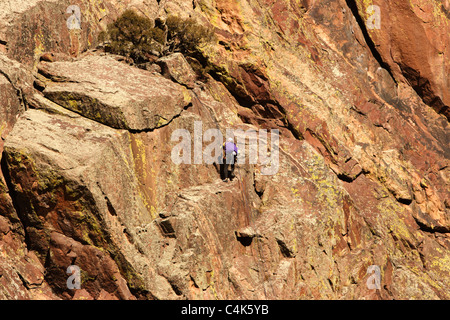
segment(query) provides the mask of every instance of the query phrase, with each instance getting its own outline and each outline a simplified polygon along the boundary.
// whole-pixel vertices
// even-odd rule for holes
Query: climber
[[[222,180],[225,182],[229,179],[231,182],[234,177],[234,172],[235,164],[237,160],[237,156],[239,152],[237,147],[235,143],[233,141],[233,137],[232,139],[231,137],[226,140],[228,141],[223,144],[223,159],[221,167],[222,167]]]

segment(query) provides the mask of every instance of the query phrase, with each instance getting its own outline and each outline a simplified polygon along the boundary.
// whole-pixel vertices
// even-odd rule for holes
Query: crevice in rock
[[[216,81],[223,84],[230,93],[240,105],[247,108],[251,108],[255,103],[251,98],[251,97],[243,93],[239,92],[237,88],[242,85],[238,83],[235,79],[230,76],[225,69],[220,69],[214,64],[215,69],[209,72],[209,75]]]
[[[255,173],[253,173],[253,187],[255,192],[260,199],[262,199],[263,195],[265,190],[262,188],[258,188],[256,182],[255,177]]]
[[[350,183],[356,180],[361,174],[365,174],[369,173],[369,172],[363,169],[354,176],[349,175],[345,173],[341,173],[337,174],[338,179],[339,179],[345,182]]]
[[[45,85],[40,81],[39,81],[36,79],[33,83],[33,88],[41,92],[45,89]]]
[[[247,247],[251,245],[253,238],[251,237],[242,237],[236,236],[237,240],[245,247]]]
[[[6,153],[3,151],[0,162],[0,168],[4,178],[13,207],[16,213],[20,223],[21,223],[24,234],[24,239],[27,249],[31,249],[31,243],[26,224],[24,221],[22,211],[19,204],[17,192],[15,190],[10,173],[8,165],[6,158]]]
[[[338,179],[339,179],[345,182],[350,183],[354,181],[361,173],[360,172],[357,176],[353,177],[343,173],[338,173],[340,174],[337,174]]]
[[[172,280],[167,279],[167,280],[170,285],[172,289],[175,293],[178,297],[179,296],[183,295],[183,292],[182,291],[174,281]]]
[[[196,282],[194,278],[191,274],[189,274],[190,282],[193,287],[197,289],[199,289],[199,286]]]
[[[330,159],[329,159],[333,164],[337,164],[336,155],[337,157],[338,153],[328,142],[320,133],[316,133],[315,131],[310,128],[305,129],[310,135],[313,138],[319,142],[324,147],[326,152],[327,152]],[[324,153],[323,155],[325,157],[326,157]]]
[[[367,117],[367,113],[365,113],[357,108],[356,106],[352,105],[350,108],[350,110],[362,116]]]
[[[20,273],[16,270],[16,273],[19,278],[21,281],[24,287],[28,290],[30,290],[30,287],[28,283]]]
[[[435,110],[439,114],[444,115],[450,122],[450,112],[449,107],[444,104],[440,97],[435,94],[431,88],[429,79],[423,78],[418,71],[410,67],[399,64],[399,66],[404,76],[408,81],[410,85],[422,100],[426,104]]]
[[[289,121],[285,120],[286,125],[286,129],[288,129],[297,140],[303,140],[305,139],[301,133],[297,130],[294,127]]]
[[[253,236],[249,235],[244,235],[240,233],[236,232],[235,233],[235,234],[237,241],[241,243],[244,247],[247,247],[251,245],[253,240]]]
[[[281,254],[282,252],[283,257],[288,258],[294,258],[294,256],[292,252],[287,246],[285,242],[279,239],[276,240],[279,247]]]
[[[142,298],[148,298],[152,299],[155,297],[145,288],[144,281],[141,274],[139,274],[131,264],[125,257],[118,247],[111,247],[106,249],[109,254],[116,264],[122,277],[126,280],[128,288],[133,295],[139,299]]]
[[[396,200],[399,202],[406,205],[410,205],[412,203],[412,199],[408,198],[402,198],[400,197]]]
[[[421,260],[422,268],[425,270],[427,270],[426,263],[426,259],[422,251],[421,250],[417,250],[419,256],[420,262]]]
[[[335,289],[332,281],[329,277],[327,280],[329,284],[332,291],[335,292]]]
[[[154,128],[138,129],[129,129],[131,128],[125,129],[128,131],[133,134],[143,133],[152,132],[159,129],[163,128],[169,125],[176,119],[182,115],[183,111],[188,109],[189,108],[194,104],[190,103],[184,107],[183,108],[180,112],[172,117],[168,122],[164,124]]]
[[[346,3],[356,20],[361,30],[366,43],[372,55],[377,61],[382,68],[386,69],[389,74],[390,74],[391,78],[395,80],[390,67],[386,62],[384,62],[374,43],[369,34],[364,21],[360,15],[358,11],[356,0],[346,0]]]
[[[442,226],[430,226],[425,224],[415,217],[413,215],[413,217],[415,221],[419,227],[419,229],[425,232],[430,233],[450,233],[450,227]]]
[[[115,209],[111,203],[108,197],[106,196],[105,195],[105,199],[107,206],[108,212],[113,216],[117,216],[117,213]]]
[[[160,230],[162,235],[165,237],[172,238],[176,238],[176,232],[174,227],[172,223],[172,219],[170,218],[161,219],[163,218],[157,218],[157,220],[155,220]]]

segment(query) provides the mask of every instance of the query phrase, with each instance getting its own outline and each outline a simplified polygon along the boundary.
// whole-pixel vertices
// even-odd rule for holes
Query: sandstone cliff
[[[0,186],[0,299],[450,299],[449,109],[450,101],[450,5],[448,1],[272,0],[150,0],[146,1],[40,0],[27,1],[9,0],[0,2],[0,139],[1,163]],[[190,16],[214,29],[218,41],[202,50],[210,71],[204,79],[198,77],[180,53],[165,57],[144,70],[128,64],[123,58],[96,50],[98,33],[128,7],[153,19],[171,14]],[[203,134],[210,129],[278,129],[280,136],[278,171],[273,175],[263,175],[264,165],[246,162],[237,166],[237,180],[221,182],[217,166],[210,164],[175,164],[171,159],[173,131],[184,128],[193,134],[199,120]],[[67,267],[76,264],[81,269],[81,290],[67,289]],[[381,284],[379,290],[367,287],[370,265],[380,266]],[[374,18],[369,6],[379,8],[379,28],[369,28],[366,21]],[[80,28],[69,28],[68,19],[75,19]],[[69,4],[80,7],[80,14],[68,10]]]

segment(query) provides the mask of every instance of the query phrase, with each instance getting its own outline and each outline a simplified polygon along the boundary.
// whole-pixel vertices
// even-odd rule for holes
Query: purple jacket
[[[234,143],[230,142],[226,142],[224,146],[225,153],[230,153],[234,151],[237,153],[238,152],[238,148],[237,147]]]

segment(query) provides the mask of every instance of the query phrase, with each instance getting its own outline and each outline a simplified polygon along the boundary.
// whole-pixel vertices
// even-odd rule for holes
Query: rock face
[[[81,29],[67,28],[66,2],[57,0],[20,2],[15,9],[2,4],[0,28],[0,126],[1,139],[0,210],[0,299],[450,299],[450,275],[449,130],[448,119],[449,67],[448,4],[444,1],[431,4],[374,2],[381,12],[381,29],[369,29],[366,22],[370,18],[365,2],[336,0],[316,2],[204,0],[196,1],[74,1],[81,10]],[[93,50],[98,31],[130,6],[151,17],[164,17],[169,13],[188,14],[214,28],[219,41],[202,48],[209,74],[199,80],[181,53],[161,58],[144,71],[117,57]],[[221,182],[219,164],[206,162],[214,128],[224,136],[230,129],[243,142],[234,181]],[[79,269],[80,288],[69,288],[69,280],[78,275],[68,272],[69,265]],[[182,154],[187,163],[173,161],[182,138],[188,139]],[[275,138],[271,129],[279,130],[279,146],[266,148]],[[379,270],[380,286],[374,287],[374,270]],[[260,146],[259,152],[251,157],[251,146]],[[34,41],[27,40],[34,31]]]
[[[446,1],[440,1],[424,3],[420,1],[403,2],[389,1],[375,1],[371,4],[379,7],[380,24],[379,28],[368,29],[367,33],[381,58],[398,81],[409,83],[422,98],[424,102],[431,106],[438,112],[443,114],[450,120],[450,87],[450,66],[448,62],[450,58],[450,26],[448,22],[450,18],[450,3]],[[351,0],[350,5],[358,8],[358,13],[361,18],[370,19],[370,10],[364,2]]]

